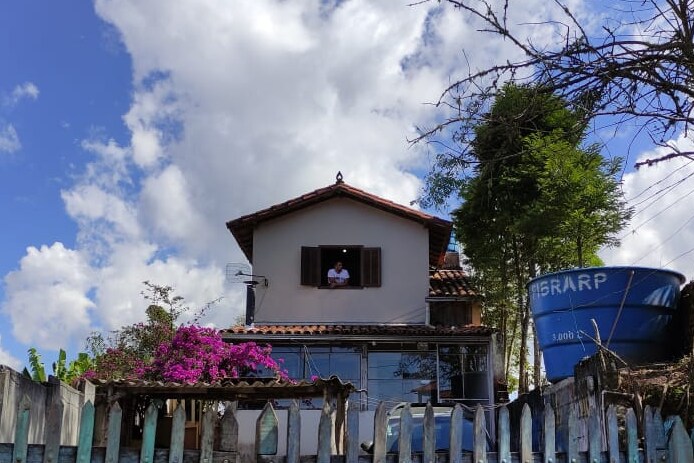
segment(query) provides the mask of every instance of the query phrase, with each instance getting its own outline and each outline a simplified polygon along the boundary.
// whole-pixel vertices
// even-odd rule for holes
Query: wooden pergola
[[[314,381],[304,381],[292,382],[270,378],[231,378],[215,383],[198,382],[192,384],[169,382],[138,380],[91,380],[96,388],[96,412],[95,441],[99,442],[106,437],[108,411],[113,404],[118,403],[124,413],[121,431],[121,442],[127,446],[133,444],[133,437],[130,431],[134,423],[138,404],[156,401],[165,402],[169,400],[187,400],[211,402],[228,402],[261,404],[282,399],[293,399],[300,400],[319,398],[335,403],[336,410],[335,423],[335,436],[341,435],[345,427],[346,405],[350,394],[356,390],[353,384],[342,382],[336,375],[329,378],[319,378]]]

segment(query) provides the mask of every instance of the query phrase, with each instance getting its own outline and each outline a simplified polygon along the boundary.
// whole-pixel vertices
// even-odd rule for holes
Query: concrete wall
[[[404,323],[423,324],[426,320],[426,306],[425,299],[428,295],[428,229],[422,224],[396,216],[345,198],[336,198],[262,224],[254,231],[253,273],[267,277],[269,286],[257,285],[255,323],[279,323],[304,324],[319,323],[342,324]],[[301,257],[301,246],[350,245],[381,248],[381,286],[359,289],[332,290],[300,285]]]
[[[17,418],[17,411],[23,396],[27,396],[31,402],[29,440],[29,444],[41,444],[45,443],[44,429],[46,421],[46,412],[56,395],[63,400],[64,407],[61,437],[61,445],[77,445],[80,415],[82,406],[86,400],[94,401],[94,389],[90,388],[85,394],[51,377],[47,383],[38,383],[13,370],[6,366],[0,364],[0,443],[13,443]]]

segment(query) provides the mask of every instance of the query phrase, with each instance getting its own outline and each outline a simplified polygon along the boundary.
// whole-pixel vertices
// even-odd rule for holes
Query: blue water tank
[[[671,321],[677,307],[681,287],[686,277],[674,271],[640,267],[595,267],[568,270],[543,275],[532,280],[527,285],[530,301],[530,306],[543,356],[547,378],[552,383],[573,375],[574,365],[583,358],[597,352],[596,335],[591,319],[597,323],[602,344],[632,365],[669,360],[673,353],[668,337]]]

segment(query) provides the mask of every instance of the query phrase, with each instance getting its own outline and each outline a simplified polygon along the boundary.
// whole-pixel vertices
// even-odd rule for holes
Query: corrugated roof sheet
[[[338,180],[335,184],[324,187],[262,210],[241,217],[228,222],[226,225],[235,238],[248,260],[253,262],[253,230],[257,224],[288,214],[335,197],[348,198],[407,219],[420,222],[429,228],[429,258],[431,267],[437,267],[442,263],[449,240],[452,227],[451,222],[425,213],[363,191]]]
[[[214,383],[200,382],[192,384],[173,382],[138,380],[90,380],[99,388],[109,390],[114,394],[145,394],[152,397],[181,398],[232,399],[253,399],[315,397],[321,397],[324,390],[350,393],[355,390],[354,384],[347,382],[342,382],[336,375],[328,378],[319,378],[314,381],[303,380],[296,382],[281,381],[273,378],[230,378]]]

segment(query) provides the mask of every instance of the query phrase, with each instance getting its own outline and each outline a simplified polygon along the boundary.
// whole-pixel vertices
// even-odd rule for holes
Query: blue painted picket
[[[358,409],[347,408],[344,453],[337,461],[349,463],[429,461],[459,463],[463,461],[506,463],[558,462],[619,463],[694,463],[693,441],[679,417],[668,417],[668,432],[658,409],[646,406],[643,412],[643,447],[638,447],[639,440],[636,415],[630,408],[624,415],[624,446],[620,449],[617,409],[613,406],[607,407],[604,433],[589,413],[587,452],[579,451],[580,432],[575,406],[569,411],[566,452],[558,452],[555,444],[557,432],[555,411],[547,405],[534,426],[542,426],[541,449],[532,449],[533,423],[530,407],[526,404],[523,408],[518,428],[518,452],[511,452],[511,425],[508,411],[504,405],[497,410],[496,444],[488,448],[485,410],[479,405],[474,413],[472,454],[465,457],[461,437],[463,411],[460,405],[456,406],[451,416],[449,452],[436,452],[433,411],[430,405],[425,414],[424,455],[413,457],[410,436],[413,428],[412,415],[407,405],[401,413],[399,455],[388,456],[385,405],[381,404],[376,411],[374,454],[359,454],[357,444],[359,433]],[[122,423],[122,412],[118,403],[113,404],[108,415],[107,445],[106,449],[93,447],[95,413],[93,404],[89,400],[82,408],[79,436],[79,444],[76,448],[56,447],[56,432],[60,434],[60,421],[55,414],[62,412],[63,404],[56,401],[46,412],[46,425],[50,439],[45,445],[28,445],[29,418],[32,405],[26,395],[18,405],[14,444],[0,444],[0,463],[102,463],[183,463],[196,461],[202,463],[238,463],[238,426],[235,407],[228,406],[222,418],[218,418],[216,407],[209,405],[202,418],[201,447],[192,458],[190,450],[183,450],[185,415],[183,407],[177,407],[173,416],[170,449],[154,449],[160,403],[152,402],[145,413],[142,443],[139,454],[119,446]],[[316,456],[300,455],[301,422],[298,404],[295,400],[287,412],[287,456],[278,456],[279,422],[276,410],[268,402],[256,423],[257,462],[305,462],[328,463],[336,461],[333,454],[338,445],[332,422],[333,410],[327,401],[322,410],[318,433],[318,448]]]

